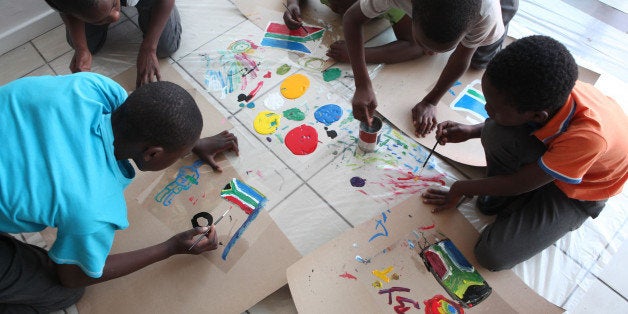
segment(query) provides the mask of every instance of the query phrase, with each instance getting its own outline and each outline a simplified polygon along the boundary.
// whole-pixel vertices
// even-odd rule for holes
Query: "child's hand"
[[[198,141],[193,149],[193,152],[200,157],[203,161],[207,163],[216,171],[222,171],[222,170],[213,158],[219,153],[227,151],[234,151],[238,156],[239,154],[238,141],[236,136],[228,131],[224,131],[211,137],[202,138]]]
[[[444,190],[436,188],[430,188],[421,194],[424,204],[436,205],[438,206],[432,209],[432,213],[434,213],[449,209],[455,208],[460,200],[463,196],[456,193],[452,189],[448,190]]]
[[[432,104],[423,100],[415,105],[412,110],[412,118],[413,124],[415,128],[415,136],[420,137],[425,137],[429,133],[435,129],[437,124],[436,113],[436,104]]]
[[[284,12],[283,17],[284,22],[289,29],[293,30],[297,29],[302,26],[302,21],[300,9],[298,3],[289,3],[287,6],[287,10]]]
[[[214,250],[218,248],[217,235],[214,226],[208,227],[197,227],[177,234],[168,240],[175,254],[192,254],[196,255],[208,251]],[[206,235],[204,239],[199,242],[190,250],[188,250],[196,240],[196,236],[203,234],[208,228],[210,228],[210,232]]]
[[[466,141],[471,138],[471,133],[470,126],[456,122],[450,121],[445,121],[437,125],[436,138],[438,138],[440,144],[444,145],[447,143],[457,143]]]
[[[352,100],[353,114],[354,118],[360,121],[365,122],[370,126],[373,120],[372,116],[377,106],[377,102],[373,91],[371,87],[365,88],[356,88],[355,94]]]
[[[346,43],[344,40],[340,40],[335,42],[331,44],[329,49],[326,54],[329,58],[330,57],[339,62],[349,62],[349,56],[347,48]]]
[[[85,49],[77,49],[74,53],[69,68],[72,73],[83,72],[87,72],[91,71],[92,55],[89,50]]]

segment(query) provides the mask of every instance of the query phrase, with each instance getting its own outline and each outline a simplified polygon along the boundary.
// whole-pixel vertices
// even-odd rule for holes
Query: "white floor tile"
[[[306,255],[328,241],[331,240],[350,228],[348,224],[344,221],[317,195],[308,186],[302,186],[269,213],[279,227],[286,235],[295,247],[302,255]]]
[[[625,312],[628,307],[628,301],[617,294],[610,289],[600,281],[595,281],[591,286],[588,292],[577,306],[573,309],[567,312],[571,314],[598,313],[618,313]]]
[[[52,69],[48,64],[46,64],[27,74],[26,76],[35,76],[52,75],[56,75],[54,71]]]
[[[605,267],[603,271],[599,276],[600,280],[607,284],[624,297],[628,297],[628,283],[625,278],[628,278],[628,274],[626,268],[628,261],[628,243],[624,243],[616,254],[612,258],[609,264]]]
[[[64,25],[55,28],[32,40],[33,44],[41,54],[47,62],[49,62],[67,52],[72,50],[72,47],[67,43],[66,36],[66,29]]]
[[[172,57],[177,60],[200,47],[211,40],[221,35],[226,31],[247,19],[240,14],[236,7],[230,2],[226,0],[200,1],[194,0],[178,0],[176,4],[181,17],[182,31],[181,45],[179,49]]]
[[[44,60],[39,54],[30,42],[29,42],[2,55],[0,55],[0,85],[3,85],[21,77],[37,69],[46,63]]]

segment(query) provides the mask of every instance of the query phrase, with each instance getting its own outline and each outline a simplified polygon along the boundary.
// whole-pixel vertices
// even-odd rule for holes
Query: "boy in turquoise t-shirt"
[[[194,235],[204,232],[204,228],[192,229],[178,234],[163,243],[135,251],[109,255],[115,232],[128,227],[124,190],[136,174],[129,159],[142,171],[159,171],[171,165],[184,154],[193,151],[217,170],[213,155],[226,150],[238,151],[235,135],[225,131],[213,137],[198,139],[203,125],[201,114],[193,98],[182,88],[171,82],[160,82],[143,85],[129,96],[121,86],[105,76],[87,72],[64,76],[25,77],[0,87],[0,132],[3,136],[4,149],[0,150],[0,312],[48,312],[65,308],[80,299],[85,286],[123,276],[176,254],[197,254],[217,248],[214,230],[189,253]],[[47,227],[57,228],[57,238],[49,251],[17,241],[7,233],[37,232]]]

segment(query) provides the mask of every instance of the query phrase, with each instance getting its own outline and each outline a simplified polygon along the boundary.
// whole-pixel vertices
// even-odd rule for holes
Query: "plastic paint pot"
[[[359,135],[358,146],[363,152],[371,152],[375,151],[377,145],[379,132],[382,127],[382,120],[379,118],[374,116],[370,128],[366,122],[361,122],[360,125]]]

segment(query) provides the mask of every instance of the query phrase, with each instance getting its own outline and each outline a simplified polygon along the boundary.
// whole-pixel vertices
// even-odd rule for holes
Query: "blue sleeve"
[[[56,240],[48,254],[53,261],[58,264],[73,264],[79,266],[89,277],[98,278],[102,276],[104,266],[112,245],[115,233],[113,226],[107,224],[93,233],[85,234],[67,234],[59,233]]]
[[[88,72],[81,72],[73,74],[74,75],[80,77],[82,76],[92,84],[94,88],[88,89],[80,89],[84,92],[91,91],[95,93],[94,97],[98,98],[103,106],[103,113],[108,114],[112,112],[120,106],[121,106],[128,96],[126,90],[119,84],[110,78],[96,73]]]

